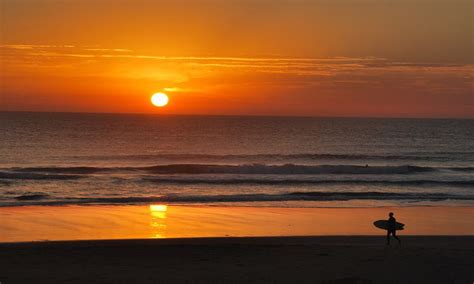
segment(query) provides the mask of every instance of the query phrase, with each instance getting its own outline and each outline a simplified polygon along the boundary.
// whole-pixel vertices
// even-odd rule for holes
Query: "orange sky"
[[[472,8],[470,1],[445,0],[318,0],[253,0],[159,1],[143,0],[0,0],[0,110],[106,112],[144,112],[174,114],[236,114],[259,115],[434,117],[474,117]],[[151,106],[149,98],[152,93],[161,91],[170,95],[170,104],[161,110]]]

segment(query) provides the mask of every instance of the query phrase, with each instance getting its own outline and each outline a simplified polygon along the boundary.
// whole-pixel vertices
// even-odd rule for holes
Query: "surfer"
[[[399,244],[401,244],[401,240],[396,235],[396,223],[397,225],[396,219],[393,217],[395,213],[391,212],[389,214],[388,224],[387,235],[387,245],[390,245],[390,235],[391,235],[396,239],[398,240]]]

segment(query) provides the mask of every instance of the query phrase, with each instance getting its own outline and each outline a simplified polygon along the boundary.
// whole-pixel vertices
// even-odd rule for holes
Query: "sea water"
[[[151,203],[264,206],[316,207],[410,205],[474,205],[474,124],[472,120],[420,119],[269,117],[205,116],[173,116],[126,114],[92,114],[0,112],[0,206],[79,204],[147,204]]]

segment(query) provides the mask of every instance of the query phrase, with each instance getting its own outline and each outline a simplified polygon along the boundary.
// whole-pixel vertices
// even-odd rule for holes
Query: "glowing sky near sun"
[[[178,114],[235,114],[266,115],[357,116],[448,117],[474,117],[471,1],[417,0],[360,0],[308,1],[292,0],[172,1],[120,0],[77,1],[57,0],[1,0],[0,55],[0,110],[110,112],[140,112]],[[150,102],[150,96],[158,91],[168,94],[173,101],[165,108],[155,108]]]

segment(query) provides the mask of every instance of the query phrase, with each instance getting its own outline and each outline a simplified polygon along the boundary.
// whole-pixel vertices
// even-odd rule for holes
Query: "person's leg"
[[[390,230],[387,230],[387,238],[386,236],[387,241],[386,244],[389,245],[390,245],[390,232],[391,234]]]
[[[396,230],[394,230],[393,233],[393,237],[398,240],[399,244],[401,244],[401,241],[396,234]]]

